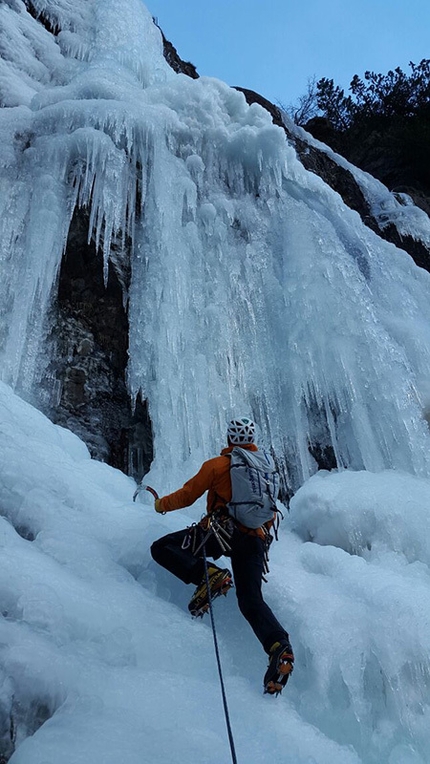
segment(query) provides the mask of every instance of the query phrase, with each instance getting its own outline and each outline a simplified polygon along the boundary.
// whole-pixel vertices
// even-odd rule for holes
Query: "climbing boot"
[[[294,655],[290,644],[287,640],[282,642],[275,642],[272,646],[269,653],[269,665],[264,677],[264,693],[275,695],[280,694],[287,682],[293,670]]]
[[[233,585],[231,572],[227,569],[221,569],[215,566],[208,566],[209,590],[209,596],[205,576],[196,588],[188,606],[191,615],[195,617],[202,617],[209,609],[209,601],[214,599],[222,594],[226,595],[228,591]]]

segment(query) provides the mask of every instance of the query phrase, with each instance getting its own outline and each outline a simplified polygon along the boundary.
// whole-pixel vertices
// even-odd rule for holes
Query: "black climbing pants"
[[[265,545],[262,539],[235,529],[230,544],[232,569],[239,608],[267,653],[274,642],[288,639],[288,634],[278,621],[269,607],[264,601],[262,593],[262,579],[264,571],[264,559]],[[204,562],[202,549],[196,557],[192,550],[192,541],[189,528],[165,536],[154,542],[151,547],[151,553],[154,560],[187,584],[199,585],[204,577]],[[215,536],[211,535],[206,542],[206,556],[216,559],[223,555]]]

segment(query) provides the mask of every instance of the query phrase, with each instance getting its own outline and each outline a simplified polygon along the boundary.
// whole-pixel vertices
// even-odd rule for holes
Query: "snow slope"
[[[14,718],[16,751],[11,764],[111,764],[166,763],[217,764],[230,758],[209,620],[192,621],[185,606],[192,591],[150,561],[149,546],[154,538],[197,520],[205,505],[159,518],[150,505],[131,501],[136,484],[120,472],[89,458],[86,448],[73,434],[56,426],[0,384],[0,539],[2,564],[0,568],[0,698],[3,753],[10,747],[10,717]],[[430,480],[397,473],[342,472],[315,476],[294,496],[291,515],[283,524],[279,542],[273,545],[271,571],[264,594],[290,632],[296,655],[296,669],[285,693],[278,699],[261,694],[266,658],[250,629],[238,612],[233,591],[214,608],[238,761],[334,764],[425,764],[430,749],[428,652],[430,635],[429,520]]]

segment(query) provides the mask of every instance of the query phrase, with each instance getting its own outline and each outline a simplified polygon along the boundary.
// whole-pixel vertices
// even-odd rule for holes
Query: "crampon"
[[[269,665],[264,678],[264,693],[270,694],[276,696],[281,693],[287,682],[293,670],[294,657],[290,643],[275,643],[270,652]]]
[[[210,596],[208,595],[208,591],[205,579],[198,585],[188,606],[189,611],[193,617],[203,617],[205,613],[209,611],[210,601],[221,595],[226,595],[229,590],[233,585],[231,572],[227,569],[221,569],[214,567],[210,567],[208,572]]]

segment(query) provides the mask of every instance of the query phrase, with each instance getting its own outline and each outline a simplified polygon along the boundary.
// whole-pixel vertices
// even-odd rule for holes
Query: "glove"
[[[155,510],[157,513],[164,514],[164,512],[161,507],[161,499],[156,499],[154,504]]]

